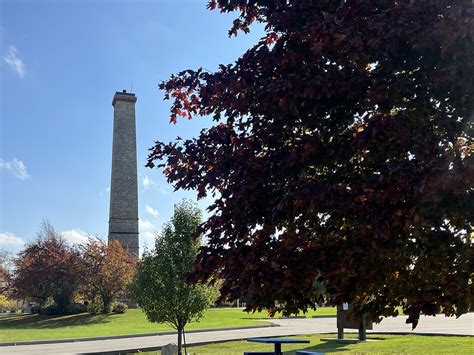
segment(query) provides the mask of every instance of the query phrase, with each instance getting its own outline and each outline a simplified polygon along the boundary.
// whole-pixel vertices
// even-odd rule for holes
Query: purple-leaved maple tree
[[[254,21],[265,23],[266,35],[232,64],[222,65],[213,74],[202,69],[182,71],[159,85],[171,102],[171,120],[174,124],[179,117],[212,116],[215,124],[194,139],[154,144],[148,159],[148,166],[161,168],[175,188],[197,190],[200,198],[209,195],[214,198],[209,218],[201,227],[209,240],[197,258],[195,279],[206,280],[211,277],[222,281],[222,298],[246,297],[248,310],[267,308],[272,312],[281,310],[288,314],[325,304],[336,305],[344,301],[354,302],[356,315],[366,314],[373,320],[396,314],[398,305],[409,315],[408,322],[416,326],[420,313],[458,315],[473,309],[473,277],[474,251],[472,239],[473,206],[472,199],[474,163],[472,154],[474,10],[471,0],[319,0],[215,0],[208,3],[210,9],[239,13],[229,33],[247,32]]]

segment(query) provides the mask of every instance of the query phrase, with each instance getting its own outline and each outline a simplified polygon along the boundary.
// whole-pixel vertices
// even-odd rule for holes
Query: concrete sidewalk
[[[8,346],[0,347],[0,354],[75,354],[124,352],[128,351],[157,349],[164,345],[176,341],[176,335],[160,335],[89,341],[77,341],[66,343]],[[272,320],[278,327],[208,331],[186,334],[186,340],[189,345],[244,339],[252,337],[288,336],[293,335],[321,333],[336,333],[336,318],[309,318],[307,319],[276,319]],[[474,313],[470,313],[457,318],[440,316],[434,317],[423,316],[420,320],[419,324],[414,333],[425,334],[474,335]],[[406,316],[398,316],[400,317],[384,319],[380,324],[374,324],[374,330],[368,333],[412,333],[411,326],[406,324]]]

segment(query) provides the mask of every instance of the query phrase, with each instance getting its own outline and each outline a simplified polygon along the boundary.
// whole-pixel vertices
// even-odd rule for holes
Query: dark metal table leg
[[[278,355],[282,355],[281,346],[281,344],[279,343],[275,343],[275,354]]]
[[[343,340],[344,338],[344,328],[338,328],[338,332],[337,339],[339,340]]]
[[[366,329],[364,324],[361,324],[360,328],[359,326],[359,341],[366,341]]]

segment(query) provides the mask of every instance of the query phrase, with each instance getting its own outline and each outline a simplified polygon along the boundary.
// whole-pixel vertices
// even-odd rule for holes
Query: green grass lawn
[[[47,316],[18,314],[5,316],[0,316],[0,342],[76,338],[162,332],[174,330],[167,325],[148,322],[143,312],[139,309],[130,309],[127,313],[119,315],[100,315],[82,314],[66,316]],[[260,321],[256,318],[270,318],[266,312],[257,313],[245,313],[242,308],[215,308],[207,310],[200,322],[191,323],[185,328],[188,330],[260,325],[270,323]],[[306,316],[310,317],[316,315],[335,315],[335,309],[328,307],[309,312]]]
[[[436,336],[396,335],[374,334],[368,336],[369,341],[364,343],[352,344],[341,344],[334,342],[329,342],[321,341],[321,338],[335,338],[337,335],[318,334],[316,335],[304,335],[295,337],[310,340],[310,344],[283,344],[282,349],[285,355],[291,355],[295,354],[294,350],[311,350],[325,353],[342,352],[361,355],[376,354],[469,354],[474,354],[474,337]],[[194,355],[209,354],[242,355],[244,351],[273,351],[273,344],[263,344],[244,341],[234,341],[201,346],[187,347],[188,354]],[[159,354],[159,352],[150,352],[146,355]],[[350,335],[346,334],[346,337],[355,337],[355,335]]]

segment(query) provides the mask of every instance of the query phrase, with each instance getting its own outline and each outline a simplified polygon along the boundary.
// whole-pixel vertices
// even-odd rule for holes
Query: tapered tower
[[[128,93],[124,89],[123,92],[116,92],[113,98],[112,104],[114,108],[114,117],[113,140],[112,165],[110,195],[109,232],[108,237],[109,241],[114,240],[118,240],[124,248],[128,248],[129,252],[138,256],[139,250],[138,207],[137,174],[135,107],[137,99],[134,93]]]

